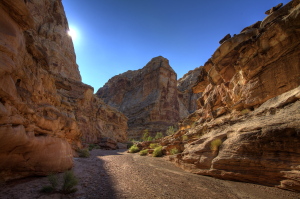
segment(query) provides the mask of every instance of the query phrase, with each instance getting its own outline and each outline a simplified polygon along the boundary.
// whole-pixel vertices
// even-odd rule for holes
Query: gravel
[[[79,179],[78,191],[76,193],[65,195],[58,193],[48,195],[38,192],[42,187],[48,184],[47,177],[29,178],[11,182],[2,185],[0,189],[0,199],[25,199],[29,198],[48,199],[64,198],[81,199],[121,199],[125,198],[136,199],[168,198],[173,199],[194,199],[198,198],[202,199],[211,198],[215,199],[222,198],[272,199],[289,199],[300,198],[300,194],[276,188],[238,182],[226,181],[204,176],[196,175],[182,170],[174,165],[165,158],[157,158],[126,153],[124,150],[115,150],[113,151],[96,149],[91,152],[91,157],[87,158],[74,158],[75,165],[74,170],[75,174]],[[58,175],[62,178],[62,173]]]

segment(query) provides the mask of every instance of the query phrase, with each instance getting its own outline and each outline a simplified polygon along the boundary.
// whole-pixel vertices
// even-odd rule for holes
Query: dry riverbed
[[[157,158],[140,156],[137,154],[129,154],[122,150],[109,151],[97,149],[91,152],[91,157],[87,158],[74,158],[75,165],[74,169],[75,175],[79,178],[78,191],[75,193],[67,195],[56,193],[48,195],[38,192],[42,187],[48,184],[47,177],[29,178],[20,180],[1,185],[0,192],[0,199],[30,199],[34,198],[43,199],[57,199],[61,198],[84,199],[100,199],[104,198],[113,199],[133,198],[140,199],[161,198],[184,199],[227,198],[267,199],[293,199],[300,198],[300,194],[275,188],[251,184],[220,180],[209,177],[196,175],[186,172],[175,166],[170,162],[166,161],[166,158]],[[59,174],[61,178],[63,174]]]

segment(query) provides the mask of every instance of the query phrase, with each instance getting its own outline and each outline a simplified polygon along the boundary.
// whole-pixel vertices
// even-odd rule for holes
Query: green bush
[[[79,157],[87,158],[90,157],[89,149],[85,148],[86,149],[79,149],[77,150]]]
[[[148,154],[148,150],[146,149],[141,151],[138,153],[142,156],[146,156]]]
[[[43,187],[41,191],[42,192],[47,193],[51,193],[55,191],[56,191],[56,189],[58,185],[58,179],[56,175],[52,174],[51,173],[48,177],[47,175],[48,180],[50,184],[51,185],[43,186]]]
[[[152,149],[154,149],[160,146],[158,143],[152,143],[148,146]]]
[[[149,131],[147,130],[148,129],[144,130],[144,135],[143,133],[142,140],[145,141],[153,141],[154,138],[149,135]]]
[[[73,171],[66,171],[64,174],[63,178],[63,182],[61,190],[57,190],[59,180],[58,179],[57,175],[54,175],[52,174],[48,176],[48,179],[50,183],[50,185],[44,186],[43,187],[41,190],[41,192],[47,193],[60,192],[67,194],[72,193],[77,191],[76,187],[75,189],[74,187],[78,184],[78,180],[74,174]]]
[[[153,137],[149,136],[148,137],[146,140],[147,141],[153,141],[155,139]]]
[[[133,142],[128,142],[127,145],[127,149],[131,148],[134,144]]]
[[[142,140],[144,141],[148,141],[149,133],[150,132],[146,129],[145,131],[144,129],[144,135],[143,133]]]
[[[138,145],[133,145],[129,148],[129,152],[132,153],[136,153],[140,151],[140,149],[136,146]]]
[[[89,151],[93,150],[94,149],[100,149],[100,146],[96,144],[89,144],[89,148],[88,146]]]
[[[222,144],[222,140],[220,139],[216,139],[212,141],[211,144],[211,150],[214,151],[218,151],[221,144]]]
[[[166,132],[167,135],[172,135],[177,131],[175,127],[171,126],[169,126]]]
[[[159,157],[163,156],[162,150],[162,146],[158,146],[160,147],[156,147],[153,152],[153,157]]]
[[[180,151],[176,148],[174,148],[170,150],[170,154],[173,155],[180,153],[178,152]]]
[[[163,133],[161,132],[157,132],[154,139],[156,140],[162,138],[163,137]]]
[[[77,188],[73,188],[78,184],[78,180],[77,178],[74,174],[73,171],[67,171],[64,173],[63,180],[62,192],[66,194],[72,193],[77,191]]]

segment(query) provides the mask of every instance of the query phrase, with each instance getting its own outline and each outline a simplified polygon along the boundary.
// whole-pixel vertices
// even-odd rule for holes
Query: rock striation
[[[300,139],[300,126],[299,122],[300,116],[300,39],[299,27],[300,23],[300,0],[294,0],[282,7],[278,6],[261,22],[256,23],[246,28],[239,34],[225,40],[212,56],[205,64],[196,84],[193,88],[193,93],[203,93],[197,101],[197,110],[186,118],[180,124],[180,130],[172,136],[167,137],[161,142],[167,155],[174,148],[178,149],[180,153],[169,157],[179,166],[194,173],[212,176],[224,179],[256,183],[292,190],[300,191],[300,153],[299,149]]]
[[[144,68],[134,71],[128,71],[122,74],[113,77],[101,88],[96,93],[105,103],[116,108],[128,117],[128,135],[132,138],[140,138],[144,130],[148,129],[150,133],[163,132],[167,129],[167,127],[176,124],[179,120],[179,107],[177,85],[177,76],[173,69],[171,68],[167,59],[160,56],[153,58]]]
[[[107,105],[93,94],[93,88],[81,82],[81,78],[78,68],[71,38],[67,34],[68,26],[61,0],[32,0],[28,1],[18,0],[1,0],[0,5],[0,128],[0,181],[19,178],[32,175],[45,175],[55,172],[63,171],[72,167],[73,161],[74,149],[81,147],[83,142],[97,142],[104,137],[108,137],[123,143],[127,137],[127,118],[117,110]]]
[[[202,92],[196,93],[193,92],[193,87],[198,83],[199,79],[199,77],[204,71],[203,67],[199,67],[192,70],[190,71],[177,81],[178,96],[180,105],[184,107],[180,108],[180,119],[186,118],[187,116],[197,110],[197,99],[201,96]]]

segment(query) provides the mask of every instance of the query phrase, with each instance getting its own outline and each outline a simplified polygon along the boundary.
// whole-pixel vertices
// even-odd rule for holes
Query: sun
[[[78,36],[77,31],[74,29],[70,27],[68,31],[67,32],[70,37],[74,40],[76,40],[76,39]]]

